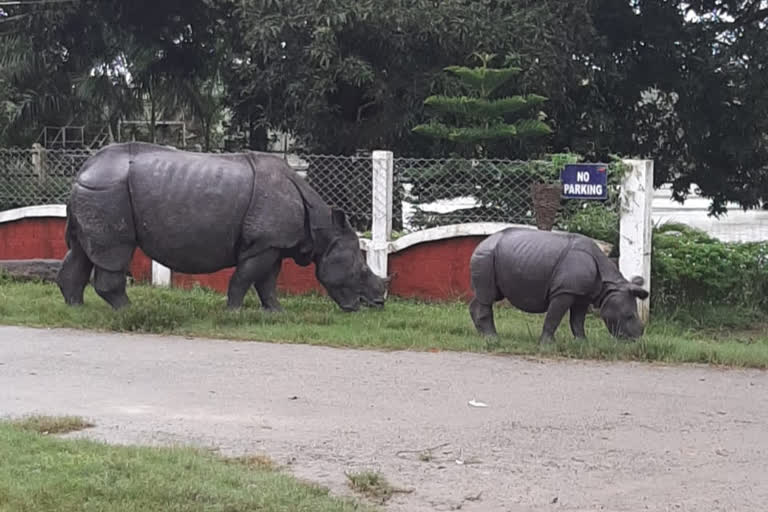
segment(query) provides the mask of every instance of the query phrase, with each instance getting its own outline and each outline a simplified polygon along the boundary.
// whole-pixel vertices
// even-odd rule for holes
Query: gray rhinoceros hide
[[[514,306],[527,313],[546,313],[540,341],[546,343],[553,340],[554,333],[566,312],[570,312],[571,330],[576,337],[585,338],[584,322],[589,305],[595,305],[611,333],[618,337],[637,338],[643,334],[643,326],[637,315],[637,298],[646,299],[649,293],[641,287],[644,281],[639,276],[627,281],[607,255],[592,239],[578,234],[551,232],[520,228],[507,228],[488,237],[477,246],[470,261],[471,283],[475,297],[470,304],[470,313],[477,330],[484,335],[497,336],[491,305],[505,298]]]
[[[373,274],[363,259],[358,238],[342,211],[330,207],[278,156],[251,152],[236,154],[209,154],[188,152],[146,143],[122,143],[107,146],[88,159],[80,171],[73,186],[67,210],[67,253],[58,280],[66,301],[71,304],[82,304],[82,291],[87,281],[86,275],[95,265],[94,286],[98,294],[116,308],[126,305],[125,274],[136,246],[151,258],[175,271],[192,274],[209,273],[228,267],[236,267],[228,288],[228,307],[239,308],[247,291],[255,286],[265,309],[280,310],[276,295],[276,282],[282,259],[288,257],[305,266],[314,262],[318,279],[332,297],[345,311],[357,310],[361,300],[370,305],[383,305],[386,282]]]

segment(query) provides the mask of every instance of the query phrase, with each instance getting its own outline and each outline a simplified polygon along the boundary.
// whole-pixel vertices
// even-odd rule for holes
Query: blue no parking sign
[[[602,200],[607,199],[607,164],[590,164],[582,163],[580,164],[567,164],[561,172],[562,192],[562,197],[569,199],[579,199]]]

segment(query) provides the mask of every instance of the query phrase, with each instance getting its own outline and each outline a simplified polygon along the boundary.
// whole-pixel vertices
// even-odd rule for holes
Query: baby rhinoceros
[[[488,237],[477,246],[470,260],[471,284],[475,296],[469,306],[470,314],[479,334],[497,337],[492,308],[494,303],[506,298],[516,308],[529,313],[546,313],[540,343],[554,342],[554,334],[566,312],[570,311],[570,327],[575,338],[585,338],[584,322],[590,304],[595,306],[608,329],[614,337],[636,339],[643,335],[644,326],[637,313],[637,297],[644,301],[650,293],[643,288],[644,280],[639,276],[627,281],[612,262],[591,238],[578,234],[560,233],[513,227],[504,229]]]

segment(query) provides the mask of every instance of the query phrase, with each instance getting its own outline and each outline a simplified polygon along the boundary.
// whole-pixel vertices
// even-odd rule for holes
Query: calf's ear
[[[630,291],[634,296],[639,298],[643,300],[647,299],[649,296],[649,292],[645,289],[640,286],[632,284],[631,286],[630,284]]]
[[[630,281],[632,284],[641,287],[644,285],[644,278],[641,276],[633,276]]]

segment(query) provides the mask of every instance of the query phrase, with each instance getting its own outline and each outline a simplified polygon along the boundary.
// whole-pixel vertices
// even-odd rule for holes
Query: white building
[[[665,186],[655,190],[652,206],[652,217],[654,224],[658,224],[670,222],[682,223],[704,231],[714,237],[726,242],[768,241],[768,210],[749,210],[745,212],[736,204],[727,204],[728,212],[718,218],[708,216],[708,209],[710,200],[691,193],[682,205],[671,199],[671,186]]]

